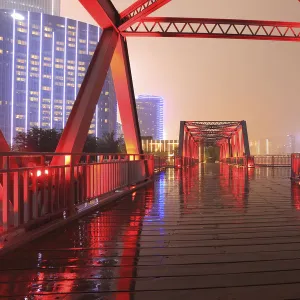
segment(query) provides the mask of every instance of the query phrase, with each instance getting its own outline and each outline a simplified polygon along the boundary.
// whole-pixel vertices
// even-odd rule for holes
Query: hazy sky
[[[300,133],[300,43],[282,42],[207,39],[141,38],[128,38],[135,94],[151,94],[163,96],[165,100],[165,127],[168,138],[178,138],[179,120],[247,120],[250,139],[258,138]],[[260,19],[287,21],[300,21],[300,3],[296,0],[174,0],[154,14],[160,16]],[[87,22],[93,22],[77,0],[62,0],[62,15]],[[135,1],[125,0],[114,0],[114,4],[119,11],[123,9]]]

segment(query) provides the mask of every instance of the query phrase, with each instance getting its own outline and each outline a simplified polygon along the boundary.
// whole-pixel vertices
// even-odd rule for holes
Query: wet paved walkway
[[[288,168],[265,168],[257,169],[246,175],[242,169],[208,164],[185,171],[169,170],[157,178],[154,186],[149,187],[121,200],[117,204],[86,217],[23,247],[23,248],[0,259],[0,297],[7,299],[63,299],[140,300],[225,299],[300,299],[300,186],[291,186]]]

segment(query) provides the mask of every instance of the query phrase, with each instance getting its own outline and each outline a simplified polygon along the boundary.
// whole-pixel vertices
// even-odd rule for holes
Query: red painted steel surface
[[[141,153],[142,149],[141,147],[140,134],[138,120],[135,103],[135,98],[134,93],[131,73],[129,59],[128,54],[127,43],[120,35],[111,63],[111,67],[117,99],[118,99],[118,103],[123,130],[126,146],[127,153]]]
[[[118,27],[120,31],[123,31],[132,25],[136,22],[152,13],[172,0],[141,0],[136,2],[131,6],[123,12],[120,14],[121,20],[122,25]]]
[[[300,154],[298,153],[293,153],[291,156],[291,179],[296,181],[300,182]]]
[[[144,18],[128,28],[122,33],[125,36],[163,37],[175,37],[198,38],[214,38],[237,39],[275,40],[276,41],[300,41],[300,22],[294,22],[263,21],[253,20],[218,19],[195,18],[148,17],[149,18]]]

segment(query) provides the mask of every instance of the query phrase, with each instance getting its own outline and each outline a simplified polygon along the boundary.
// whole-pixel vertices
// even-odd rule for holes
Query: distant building
[[[146,95],[140,95],[136,100],[137,111],[139,122],[141,136],[152,136],[156,140],[163,140],[163,111],[164,101],[162,97]]]
[[[253,155],[270,155],[274,154],[273,151],[273,144],[270,139],[267,138],[265,139],[251,141],[249,142],[250,148],[250,153]]]
[[[101,34],[101,28],[70,19],[39,13],[11,10],[0,10],[0,128],[8,142],[12,144],[14,138],[18,132],[25,132],[34,126],[46,129],[54,128],[59,129],[64,128],[82,82]],[[88,133],[101,137],[104,132],[110,132],[116,129],[117,105],[115,92],[111,72],[109,71]]]
[[[60,0],[1,0],[0,3],[0,9],[14,9],[22,11],[28,11],[33,12],[42,13],[59,16],[60,14]]]
[[[146,140],[147,139],[142,139],[142,148],[145,154],[146,153],[152,153],[154,154],[158,152],[161,153],[165,153],[166,156],[173,156],[177,154],[179,144],[179,140],[154,140],[150,139]]]
[[[294,135],[287,135],[287,136],[286,153],[288,154],[295,153],[296,151],[296,139]]]

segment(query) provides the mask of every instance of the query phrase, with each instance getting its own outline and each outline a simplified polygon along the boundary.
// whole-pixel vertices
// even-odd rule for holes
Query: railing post
[[[17,227],[20,225],[21,221],[21,217],[22,205],[20,200],[19,181],[19,173],[20,172],[17,171],[13,172],[13,199],[14,217],[14,226]]]
[[[9,226],[9,200],[10,196],[9,181],[9,158],[6,156],[4,156],[3,159],[3,166],[5,170],[3,174],[3,203],[2,207],[3,213],[2,211],[3,229],[6,230],[7,230]]]
[[[74,165],[75,159],[73,154],[71,154],[70,161],[69,183],[70,192],[69,193],[68,206],[68,210],[70,215],[74,215],[75,211],[75,186],[74,169]]]

